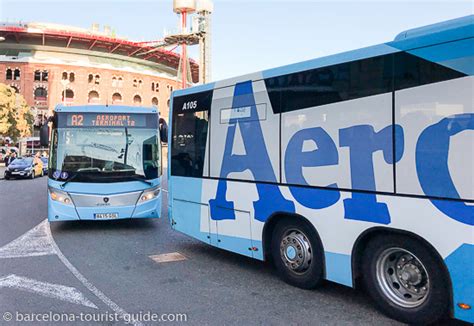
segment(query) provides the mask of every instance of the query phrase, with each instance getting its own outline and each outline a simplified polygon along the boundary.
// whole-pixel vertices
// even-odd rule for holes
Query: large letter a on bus
[[[230,118],[227,133],[224,152],[220,174],[220,178],[225,179],[231,172],[242,172],[246,170],[250,170],[257,181],[256,186],[260,200],[254,201],[255,219],[263,222],[275,211],[295,212],[295,207],[293,202],[285,199],[276,184],[270,184],[277,182],[265,144],[254,99],[253,90],[251,81],[239,83],[235,86],[232,109],[239,108],[250,109],[250,116],[236,115],[239,117]],[[221,179],[218,184],[216,198],[209,201],[212,219],[216,220],[235,219],[234,206],[234,202],[226,200],[227,185],[227,181]],[[245,155],[237,154],[233,154],[233,147],[237,124],[239,124],[245,150]],[[266,184],[257,183],[264,180]]]

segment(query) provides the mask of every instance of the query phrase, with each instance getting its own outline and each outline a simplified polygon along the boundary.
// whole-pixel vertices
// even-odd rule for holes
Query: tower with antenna
[[[173,11],[179,15],[179,29],[172,32],[165,33],[164,38],[160,40],[151,42],[143,42],[148,46],[153,48],[138,55],[143,56],[156,51],[160,48],[167,47],[181,47],[181,52],[179,65],[177,79],[181,81],[181,88],[186,88],[191,80],[191,71],[188,56],[188,46],[199,45],[200,60],[199,69],[199,83],[206,83],[211,81],[211,15],[213,11],[213,4],[212,0],[173,0]],[[188,28],[188,15],[197,14],[192,16],[192,28]]]
[[[186,36],[190,34],[187,26],[188,14],[194,13],[196,9],[196,5],[195,0],[173,0],[173,11],[180,15],[181,26],[181,30],[179,36],[178,44],[181,45],[181,57],[180,64],[178,70],[178,80],[181,76],[182,88],[186,88],[189,77],[190,70],[187,51],[187,46],[189,41],[192,41]]]

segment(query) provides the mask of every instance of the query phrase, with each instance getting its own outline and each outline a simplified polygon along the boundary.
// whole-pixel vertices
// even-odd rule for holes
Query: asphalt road
[[[272,325],[394,325],[398,323],[387,318],[374,309],[365,294],[328,282],[324,284],[318,290],[308,291],[294,288],[280,281],[270,265],[235,254],[216,249],[171,230],[166,216],[166,205],[163,210],[164,218],[155,220],[103,221],[102,222],[53,222],[50,228],[52,236],[48,236],[49,224],[41,224],[46,215],[46,178],[13,181],[0,180],[0,315],[6,312],[47,313],[50,311],[68,314],[117,312],[143,315],[148,312],[161,315],[165,313],[183,313],[187,315],[187,324],[272,324]],[[188,259],[182,261],[156,263],[148,257],[151,255],[179,252]],[[20,286],[29,282],[47,283],[51,285],[43,286],[43,293]],[[29,233],[29,236],[5,248],[6,245],[40,224],[40,227]],[[58,285],[69,288],[66,292],[63,287],[46,293],[44,288]],[[36,250],[22,244],[32,243],[42,248]],[[20,257],[12,257],[12,252],[20,252]],[[121,324],[122,322],[110,322],[101,324]],[[2,279],[10,286],[2,286]],[[6,324],[0,316],[0,325]],[[8,325],[19,324],[11,320]]]

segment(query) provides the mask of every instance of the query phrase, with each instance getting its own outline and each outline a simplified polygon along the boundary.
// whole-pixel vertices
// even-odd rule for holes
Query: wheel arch
[[[452,281],[447,267],[442,257],[432,244],[422,237],[412,232],[389,227],[377,226],[378,227],[373,227],[366,230],[360,234],[354,243],[351,254],[351,265],[353,286],[357,289],[361,287],[361,263],[364,250],[370,240],[379,235],[391,235],[406,236],[418,241],[425,246],[435,256],[442,267],[444,273],[448,281],[450,296],[450,314],[453,315],[453,296]]]

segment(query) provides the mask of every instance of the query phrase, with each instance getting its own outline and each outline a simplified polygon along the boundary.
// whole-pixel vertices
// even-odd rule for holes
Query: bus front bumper
[[[161,214],[161,192],[158,196],[145,202],[130,206],[116,206],[94,207],[77,207],[71,203],[69,205],[55,201],[48,197],[48,220],[53,221],[91,220],[108,220],[138,218],[159,218]]]

